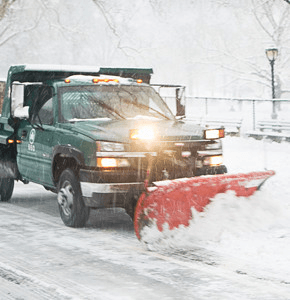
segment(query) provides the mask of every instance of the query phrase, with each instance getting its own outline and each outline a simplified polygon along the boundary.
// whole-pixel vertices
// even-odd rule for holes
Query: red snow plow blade
[[[248,197],[254,193],[267,179],[276,173],[273,171],[265,171],[261,172],[254,172],[243,174],[228,175],[228,174],[187,178],[155,183],[156,187],[152,188],[152,191],[149,190],[141,195],[137,203],[134,222],[135,231],[139,241],[142,237],[141,233],[143,228],[153,223],[156,223],[158,230],[162,232],[164,223],[167,223],[170,230],[176,228],[180,225],[189,226],[189,223],[192,218],[192,208],[199,212],[203,211],[204,207],[219,193],[224,193],[229,190],[235,191],[237,196]]]

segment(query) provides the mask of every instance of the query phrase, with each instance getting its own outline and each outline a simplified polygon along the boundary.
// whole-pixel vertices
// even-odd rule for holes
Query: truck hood
[[[108,121],[86,120],[84,121],[75,121],[77,122],[62,124],[66,127],[70,127],[69,129],[79,134],[82,134],[95,140],[99,140],[117,142],[122,142],[126,143],[130,142],[129,134],[131,129],[152,128],[155,136],[157,140],[164,141],[198,140],[203,138],[203,128],[198,125],[184,121],[180,121],[166,120],[162,121],[142,120],[113,120]]]

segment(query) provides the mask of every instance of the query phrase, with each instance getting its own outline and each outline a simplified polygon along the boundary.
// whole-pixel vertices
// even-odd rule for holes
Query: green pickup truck
[[[56,193],[61,217],[65,225],[72,227],[80,227],[85,225],[89,217],[90,209],[121,207],[133,218],[137,200],[144,189],[144,181],[149,181],[151,187],[157,181],[211,174],[227,173],[222,161],[222,144],[220,139],[224,134],[223,129],[206,129],[175,116],[150,82],[153,69],[121,68],[105,68],[70,66],[32,65],[16,65],[10,67],[7,78],[0,120],[0,201],[9,201],[13,192],[15,179],[26,183],[32,182],[42,185],[46,189]],[[176,104],[180,106],[178,96]]]

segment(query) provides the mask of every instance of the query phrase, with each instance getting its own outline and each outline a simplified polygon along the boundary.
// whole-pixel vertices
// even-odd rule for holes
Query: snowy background
[[[289,99],[290,70],[289,65],[290,54],[289,49],[290,5],[283,0],[184,0],[180,1],[168,0],[130,0],[122,1],[112,0],[108,1],[100,0],[29,0],[2,0],[0,6],[0,77],[6,77],[8,68],[11,64],[26,63],[67,64],[106,66],[152,67],[154,71],[154,82],[162,83],[183,84],[187,86],[187,95],[192,96],[266,98],[271,98],[271,84],[270,65],[265,55],[265,49],[275,47],[280,51],[275,67],[276,96]]]
[[[180,299],[188,299],[189,295],[195,295],[197,299],[290,299],[290,208],[289,185],[290,143],[277,143],[266,140],[258,141],[246,138],[228,137],[224,140],[224,159],[230,173],[272,169],[276,171],[276,175],[267,181],[262,190],[248,199],[238,198],[231,194],[217,196],[204,212],[194,219],[190,227],[170,234],[165,233],[161,244],[154,243],[155,233],[151,232],[150,251],[136,240],[131,222],[125,213],[116,212],[108,217],[99,215],[99,222],[92,223],[96,215],[91,217],[88,227],[77,231],[64,226],[56,213],[51,216],[33,211],[33,219],[24,208],[14,205],[25,197],[39,196],[36,211],[46,200],[55,203],[52,194],[44,191],[42,187],[28,187],[18,183],[11,203],[1,203],[0,276],[1,292],[6,295],[3,299],[38,299],[28,296],[34,291],[51,299],[83,299],[95,299],[95,295],[107,299],[153,299],[173,299],[180,295]],[[265,54],[265,49],[273,46],[279,48],[279,55],[275,65],[276,92],[278,97],[289,99],[290,73],[289,63],[290,59],[290,6],[284,0],[181,0],[133,0],[120,1],[86,0],[29,0],[1,0],[0,5],[0,78],[5,78],[10,64],[29,63],[93,65],[100,66],[152,67],[154,71],[153,81],[160,83],[186,84],[188,96],[251,98],[271,98],[270,66]],[[236,107],[231,105],[226,105],[234,118],[244,117],[246,129],[252,129],[251,106]],[[223,275],[241,285],[248,281],[243,290],[239,290],[215,278]],[[257,106],[259,116],[271,115],[271,104]],[[13,292],[19,297],[8,297],[7,278],[14,278]],[[289,118],[288,110],[282,106],[282,118]],[[16,291],[24,285],[28,289],[24,295]],[[99,279],[104,285],[104,289],[95,284]],[[217,108],[225,110],[215,103],[215,113]],[[253,286],[249,288],[249,281],[253,281]],[[204,272],[201,277],[197,270]],[[144,293],[136,295],[136,290]],[[217,267],[212,271],[211,266]]]

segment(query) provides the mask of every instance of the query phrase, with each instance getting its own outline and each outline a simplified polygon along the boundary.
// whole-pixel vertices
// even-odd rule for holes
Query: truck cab
[[[25,183],[35,182],[56,193],[61,217],[66,226],[77,227],[84,226],[89,216],[90,209],[109,207],[123,207],[133,219],[137,199],[144,190],[144,181],[154,187],[155,183],[164,180],[212,174],[221,174],[226,172],[226,168],[223,164],[221,139],[225,133],[220,128],[206,129],[175,116],[158,93],[150,84],[152,69],[101,68],[64,66],[17,65],[9,68],[0,123],[0,173],[1,201],[8,201],[12,195],[14,180],[19,180]],[[179,109],[179,114],[185,111]]]

